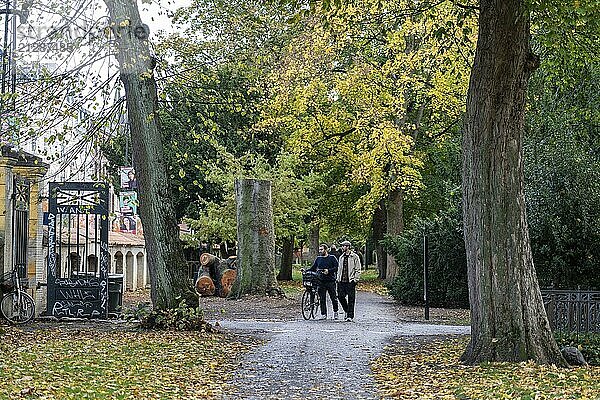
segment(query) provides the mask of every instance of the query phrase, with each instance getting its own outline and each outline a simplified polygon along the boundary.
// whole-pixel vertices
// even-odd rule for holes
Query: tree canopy
[[[357,0],[349,1],[238,1],[194,0],[190,6],[172,12],[177,31],[160,37],[149,52],[158,88],[156,113],[175,222],[186,221],[197,233],[189,239],[192,246],[200,240],[235,241],[234,180],[241,177],[271,180],[277,244],[294,236],[302,244],[317,227],[324,242],[350,238],[361,244],[372,240],[378,245],[386,231],[392,243],[402,235],[420,235],[420,228],[448,215],[457,217],[462,194],[459,157],[467,92],[484,3]],[[524,197],[536,271],[542,285],[558,287],[599,287],[597,279],[587,278],[600,257],[598,211],[598,66],[599,11],[595,0],[571,2],[532,0],[520,3],[529,21],[531,62],[541,64],[528,83],[523,142]],[[23,43],[73,43],[69,50],[39,54],[38,64],[31,62],[30,78],[17,82],[16,94],[3,96],[2,118],[20,131],[20,141],[43,140],[49,159],[61,157],[67,166],[76,154],[94,157],[99,147],[110,161],[107,173],[131,159],[131,127],[124,123],[125,101],[117,78],[110,22],[101,3],[83,0],[70,3],[34,2],[30,11],[30,24],[41,24],[46,13],[51,13],[51,28],[36,37],[29,29]],[[399,252],[389,249],[395,263],[410,264]],[[391,281],[403,268],[390,265],[387,276]],[[56,69],[39,60],[55,58]],[[74,20],[82,32],[73,32]]]

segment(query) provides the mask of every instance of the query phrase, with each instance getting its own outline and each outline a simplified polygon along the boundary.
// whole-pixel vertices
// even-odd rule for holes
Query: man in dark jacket
[[[336,279],[338,268],[338,261],[334,256],[328,253],[328,246],[322,243],[319,247],[319,255],[314,262],[310,270],[318,273],[320,278],[319,290],[318,290],[320,301],[321,317],[318,319],[326,319],[327,317],[326,292],[328,292],[332,303],[334,314],[333,318],[338,320],[338,304],[336,292]]]
[[[340,250],[338,250],[334,244],[332,244],[330,249],[329,254],[330,254],[336,257],[336,260],[337,258],[339,263],[339,259],[342,253]]]

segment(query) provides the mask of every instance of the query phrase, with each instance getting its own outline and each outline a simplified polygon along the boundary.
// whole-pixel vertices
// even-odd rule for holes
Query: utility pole
[[[17,73],[16,67],[17,49],[17,15],[22,23],[26,23],[29,13],[30,1],[24,2],[21,9],[17,9],[17,0],[5,0],[3,6],[0,10],[0,15],[4,15],[4,29],[2,41],[1,57],[0,102],[0,121],[1,137],[3,141],[14,142],[17,140],[17,124],[15,112]]]

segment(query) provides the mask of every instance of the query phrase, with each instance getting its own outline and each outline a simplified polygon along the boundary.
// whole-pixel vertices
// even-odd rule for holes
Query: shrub
[[[140,303],[137,308],[131,311],[128,316],[131,319],[139,320],[140,326],[145,329],[167,330],[212,332],[214,327],[204,320],[203,311],[198,307],[191,307],[187,305],[185,301],[181,301],[177,308],[162,310],[153,310],[148,303]]]
[[[566,346],[571,346],[579,348],[586,361],[591,365],[600,366],[600,333],[571,333],[555,332],[554,335],[557,341],[559,348],[562,348]]]
[[[546,62],[556,56],[550,50],[545,64],[530,82],[529,91],[533,100],[527,114],[527,131],[523,142],[525,187],[528,223],[534,261],[540,285],[560,289],[600,289],[600,275],[597,268],[600,261],[600,142],[598,138],[600,99],[597,88],[600,76],[600,68],[585,64],[568,69],[569,79],[565,79],[566,75],[554,75],[555,66]]]
[[[399,267],[398,275],[390,287],[390,292],[392,296],[403,303],[418,305],[423,304],[423,235],[427,232],[429,244],[429,295],[430,305],[434,307],[453,307],[468,308],[469,304],[466,265],[466,254],[464,244],[461,212],[458,209],[440,213],[432,219],[418,221],[413,229],[407,230],[401,235],[397,237],[389,237],[384,240],[384,248],[397,259]]]

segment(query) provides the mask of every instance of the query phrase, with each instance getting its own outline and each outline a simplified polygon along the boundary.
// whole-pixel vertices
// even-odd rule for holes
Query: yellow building
[[[40,195],[40,181],[46,173],[49,166],[42,162],[40,158],[8,145],[1,145],[0,150],[0,273],[3,274],[11,271],[14,266],[18,267],[29,283],[29,291],[36,300],[37,310],[41,309],[43,298],[35,289],[38,279],[44,275],[45,264],[43,255],[42,242],[43,233],[42,224],[43,213]]]

